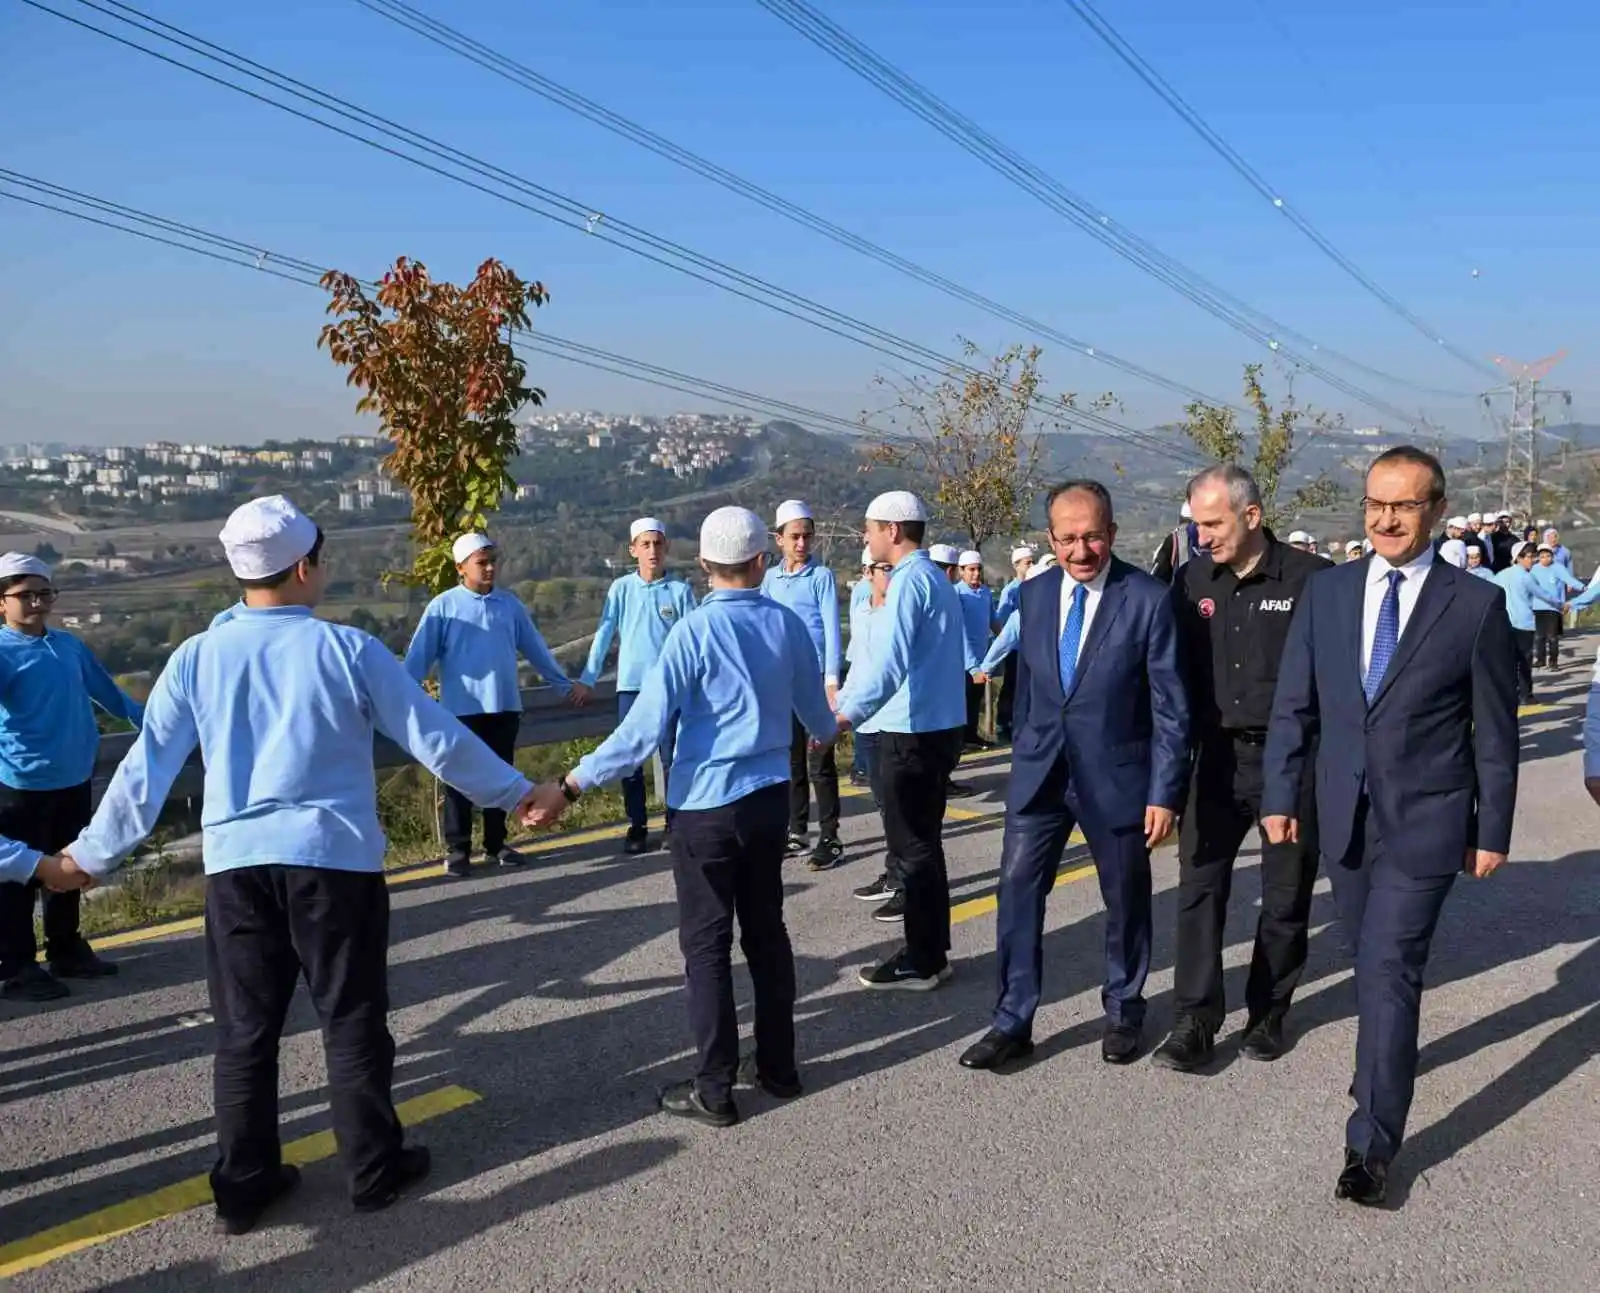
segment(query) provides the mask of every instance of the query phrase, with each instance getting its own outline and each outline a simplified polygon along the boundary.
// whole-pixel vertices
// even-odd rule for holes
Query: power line
[[[964,363],[628,223],[286,75],[118,1],[75,0],[80,5],[307,105],[298,107],[68,14],[38,0],[21,0],[25,4],[191,74],[467,187],[601,240],[655,263],[877,352],[907,366],[938,374],[977,371]],[[1204,460],[1188,449],[1053,397],[1065,415],[1154,452],[1191,465]],[[329,121],[316,112],[324,112],[350,124]]]
[[[1291,204],[1216,129],[1212,127],[1152,65],[1086,0],[1061,0],[1110,50],[1226,163],[1333,262],[1395,315],[1440,347],[1446,353],[1481,374],[1492,369],[1480,359],[1450,342],[1435,328],[1381,286],[1332,243],[1305,215]]]
[[[916,115],[956,145],[1033,196],[1130,263],[1284,359],[1362,403],[1407,424],[1427,430],[1423,421],[1286,346],[1285,340],[1396,385],[1409,386],[1413,384],[1323,346],[1233,296],[1124,227],[1021,156],[801,0],[757,0],[774,16]]]
[[[1227,403],[1054,328],[891,251],[675,143],[498,52],[466,34],[400,0],[354,0],[363,8],[482,68],[588,120],[600,127],[814,232],[958,300],[1064,346],[1085,357],[1127,373],[1192,400],[1228,407]]]

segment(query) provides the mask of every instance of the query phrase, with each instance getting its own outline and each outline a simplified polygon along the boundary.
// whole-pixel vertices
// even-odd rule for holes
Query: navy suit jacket
[[[1332,860],[1349,855],[1361,797],[1366,796],[1387,856],[1412,876],[1437,876],[1461,869],[1467,848],[1508,853],[1514,813],[1519,753],[1516,651],[1502,589],[1439,560],[1431,566],[1378,691],[1370,705],[1364,694],[1361,670],[1364,601],[1370,558],[1313,574],[1300,597],[1283,654],[1264,758],[1263,815],[1296,816],[1297,791],[1308,758],[1313,761],[1320,850]]]
[[[1065,574],[1058,568],[1020,585],[1021,638],[1016,660],[1012,763],[1007,799],[1009,813],[1044,807],[1035,802],[1057,760],[1064,760],[1069,792],[1086,833],[1142,828],[1146,805],[1181,808],[1189,773],[1189,706],[1179,666],[1176,626],[1168,586],[1113,556],[1098,607],[1081,647],[1071,691],[1063,695],[1059,666],[1060,613]]]

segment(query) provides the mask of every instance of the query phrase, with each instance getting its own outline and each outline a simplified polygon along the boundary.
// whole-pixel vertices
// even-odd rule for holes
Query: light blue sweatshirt
[[[760,591],[766,596],[793,611],[800,617],[811,639],[826,683],[837,684],[841,670],[841,629],[836,581],[832,571],[814,558],[810,558],[795,572],[785,572],[780,565],[767,569]]]
[[[246,604],[242,600],[217,613],[208,626],[208,629],[217,627],[232,620],[238,612],[246,608]]]
[[[40,852],[12,839],[0,837],[0,883],[25,884],[33,878],[34,872],[42,856]]]
[[[689,583],[669,575],[647,582],[636,571],[614,581],[608,590],[602,614],[581,680],[591,687],[603,669],[613,639],[620,629],[616,690],[637,693],[649,668],[656,661],[672,627],[696,607]]]
[[[882,623],[882,607],[874,608],[871,601],[872,591],[869,581],[863,580],[853,589],[849,611],[850,623],[850,634],[846,652],[846,659],[854,670],[866,660],[872,637],[872,626],[874,622]]]
[[[77,786],[91,779],[100,740],[92,706],[97,705],[112,715],[139,724],[144,708],[122,692],[88,647],[70,633],[49,629],[40,637],[0,626],[0,783],[17,790],[58,790]]]
[[[434,598],[425,609],[405,656],[405,670],[420,684],[437,664],[442,704],[455,716],[523,711],[517,673],[517,658],[520,651],[545,681],[565,695],[572,685],[539,633],[524,605],[513,595],[497,588],[480,595],[460,585]]]
[[[963,617],[966,671],[970,674],[978,671],[990,643],[994,613],[994,598],[991,590],[986,587],[972,588],[962,582],[955,586],[960,602]]]
[[[1494,580],[1505,592],[1507,608],[1512,627],[1518,630],[1531,631],[1535,628],[1534,609],[1560,610],[1561,606],[1543,593],[1530,571],[1526,571],[1517,563],[1494,575]]]
[[[841,711],[859,731],[908,733],[942,731],[962,727],[965,722],[965,642],[959,598],[944,573],[932,563],[925,550],[917,549],[897,561],[890,576],[881,637],[874,630],[874,644]]]
[[[1542,593],[1548,598],[1557,602],[1565,601],[1566,592],[1583,592],[1586,586],[1565,566],[1554,562],[1548,567],[1536,562],[1529,572]]]
[[[1020,609],[1015,609],[1008,615],[1002,628],[990,646],[982,662],[980,671],[991,676],[1018,646],[1020,641]]]
[[[103,876],[148,836],[180,770],[198,742],[205,765],[202,823],[205,868],[208,875],[248,866],[280,864],[365,872],[381,872],[386,844],[378,819],[373,750],[374,730],[384,733],[437,777],[456,787],[479,805],[511,810],[528,794],[531,785],[422,691],[383,644],[361,630],[316,619],[307,608],[237,609],[232,620],[184,642],[172,656],[153,689],[141,733],[115,774],[88,828],[66,851],[88,872]]]
[[[799,617],[755,590],[712,590],[695,612],[673,627],[657,664],[649,670],[635,703],[617,729],[573,770],[573,780],[583,790],[617,780],[636,769],[659,747],[676,715],[678,723],[675,754],[668,777],[667,804],[677,812],[722,807],[763,788],[788,783],[790,749],[795,715],[815,737],[831,741],[837,729],[816,664],[812,641]]]
[[[1020,605],[1020,594],[1021,578],[1013,578],[1002,587],[995,610],[994,623],[1001,626]]]

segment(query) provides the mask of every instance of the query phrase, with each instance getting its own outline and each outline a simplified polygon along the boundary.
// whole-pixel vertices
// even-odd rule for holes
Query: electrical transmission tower
[[[1522,514],[1531,524],[1538,502],[1540,453],[1540,439],[1545,422],[1544,410],[1551,399],[1562,399],[1569,408],[1572,400],[1570,391],[1545,389],[1541,382],[1567,352],[1560,352],[1529,364],[1522,364],[1502,356],[1493,356],[1493,360],[1509,377],[1509,384],[1482,393],[1481,399],[1486,410],[1503,432],[1505,443],[1505,460],[1502,508]],[[1503,416],[1498,412],[1503,403],[1507,410]]]

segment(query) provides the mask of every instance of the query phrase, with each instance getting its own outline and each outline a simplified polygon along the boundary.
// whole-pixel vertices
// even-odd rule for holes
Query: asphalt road
[[[1540,680],[1550,709],[1527,717],[1515,861],[1490,882],[1461,882],[1437,935],[1423,1022],[1423,1072],[1390,1212],[1367,1213],[1333,1202],[1354,1043],[1353,996],[1325,881],[1318,888],[1310,964],[1293,1018],[1299,1044],[1274,1066],[1238,1059],[1233,1015],[1214,1071],[1191,1077],[1098,1059],[1101,914],[1094,878],[1071,858],[1051,905],[1037,1059],[1007,1077],[964,1072],[954,1062],[992,1005],[997,817],[952,819],[947,834],[957,905],[955,979],[929,996],[864,993],[852,974],[892,941],[847,890],[876,872],[880,838],[861,798],[849,800],[849,865],[828,875],[792,870],[789,913],[799,961],[803,1099],[743,1098],[745,1122],[728,1132],[682,1124],[652,1112],[654,1088],[684,1072],[688,1053],[670,879],[664,858],[620,859],[609,842],[551,852],[525,874],[454,884],[426,880],[396,888],[392,972],[399,1097],[414,1101],[437,1172],[417,1195],[378,1217],[354,1218],[329,1152],[320,1042],[305,1001],[297,1001],[282,1062],[286,1140],[310,1136],[305,1186],[260,1232],[239,1241],[214,1236],[205,1206],[141,1226],[143,1218],[199,1198],[189,1180],[209,1167],[209,1038],[200,944],[192,934],[121,948],[122,978],[83,990],[61,1009],[0,1006],[0,1270],[17,1290],[456,1289],[1214,1288],[1352,1290],[1376,1287],[1590,1290],[1600,1252],[1600,857],[1576,751],[1588,663]],[[1176,863],[1169,850],[1157,857],[1157,937],[1149,1040],[1169,1022]],[[1257,878],[1247,857],[1236,886],[1227,991],[1241,995]],[[996,757],[963,772],[988,793],[958,808],[996,814],[1006,766]],[[736,971],[746,1025],[748,986]]]

